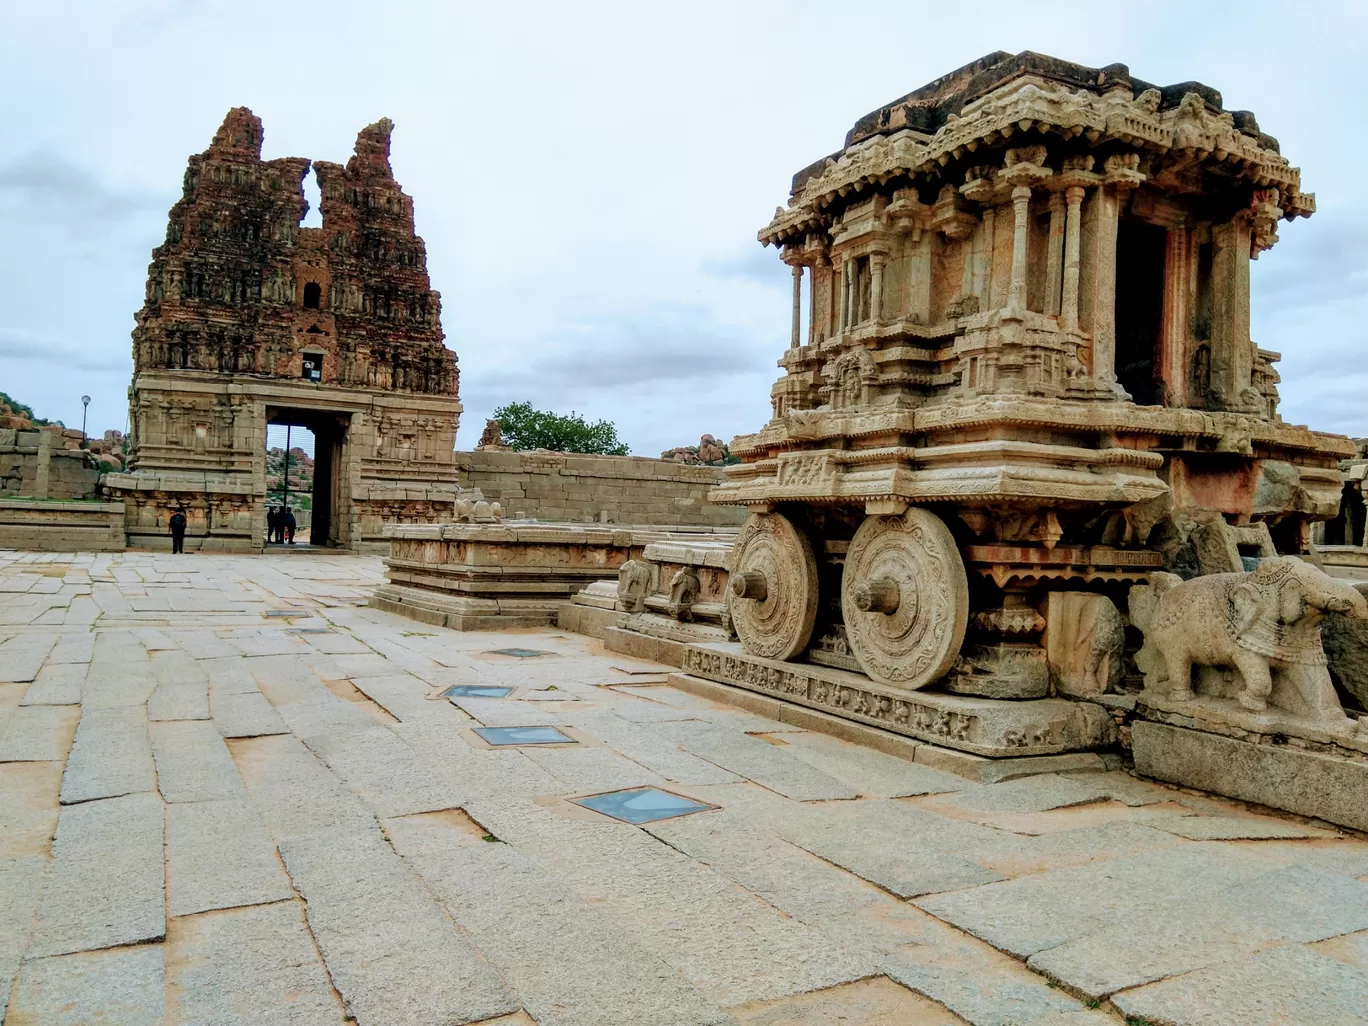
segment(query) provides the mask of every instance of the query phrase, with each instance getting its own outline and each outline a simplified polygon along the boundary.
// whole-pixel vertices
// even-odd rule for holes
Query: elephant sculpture
[[[1227,667],[1237,671],[1242,685],[1233,696],[1242,708],[1259,713],[1271,704],[1293,715],[1331,723],[1345,720],[1330,677],[1320,634],[1320,622],[1328,611],[1368,619],[1368,601],[1353,588],[1294,556],[1264,558],[1252,572],[1211,574],[1185,581],[1173,574],[1152,573],[1149,584],[1131,590],[1131,622],[1144,633],[1145,643],[1136,660],[1146,674],[1147,691],[1165,694],[1162,684],[1167,680],[1167,698],[1178,700],[1194,699],[1192,666]]]

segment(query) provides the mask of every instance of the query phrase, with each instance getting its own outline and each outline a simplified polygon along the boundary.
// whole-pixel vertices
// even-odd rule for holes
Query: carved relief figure
[[[1194,698],[1192,666],[1227,667],[1238,671],[1242,686],[1233,697],[1245,710],[1262,711],[1271,704],[1295,715],[1336,722],[1345,718],[1328,673],[1319,626],[1326,612],[1345,613],[1357,618],[1368,618],[1368,603],[1358,591],[1295,557],[1266,558],[1251,572],[1213,574],[1185,581],[1170,573],[1153,573],[1150,585],[1131,590],[1131,621],[1144,632],[1145,644],[1136,659],[1146,674],[1147,689],[1180,701]]]
[[[617,598],[627,613],[641,613],[645,607],[645,599],[651,588],[651,569],[648,563],[638,560],[628,560],[619,570]]]

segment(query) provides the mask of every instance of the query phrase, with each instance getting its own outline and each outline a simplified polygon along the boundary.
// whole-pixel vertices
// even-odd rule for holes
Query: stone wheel
[[[775,660],[788,660],[799,654],[809,642],[817,610],[818,582],[816,562],[807,538],[786,518],[776,513],[756,513],[746,521],[732,549],[729,578],[731,619],[746,653]]]
[[[849,648],[865,671],[874,681],[915,691],[939,679],[952,667],[963,643],[969,611],[968,584],[965,569],[951,532],[935,514],[915,507],[900,516],[870,516],[859,527],[848,548],[842,579],[842,609]]]

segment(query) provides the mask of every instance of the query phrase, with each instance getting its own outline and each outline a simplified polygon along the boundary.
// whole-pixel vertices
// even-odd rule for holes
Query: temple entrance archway
[[[349,545],[349,526],[345,514],[350,498],[345,488],[346,442],[350,413],[268,407],[266,439],[267,457],[266,507],[290,503],[300,521],[305,520],[298,511],[307,510],[308,525],[300,524],[295,537],[296,543],[306,542],[318,546],[345,547]],[[288,461],[289,473],[284,472]]]

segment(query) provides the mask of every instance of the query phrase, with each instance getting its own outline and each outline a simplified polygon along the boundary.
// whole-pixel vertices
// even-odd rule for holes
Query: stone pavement
[[[446,632],[363,607],[382,570],[378,558],[323,555],[238,557],[0,553],[0,1012],[5,1026],[153,1023],[414,1026],[476,1022],[552,1026],[826,1026],[1101,1026],[1113,1024],[1368,1024],[1368,842],[1330,829],[1139,781],[1122,772],[1046,775],[985,786],[671,689],[659,668],[623,660],[583,637],[547,630],[487,634]],[[568,800],[648,785],[700,802],[706,811],[630,826]],[[570,743],[498,749],[475,728],[559,726]],[[507,697],[440,697],[454,684],[515,688]]]

